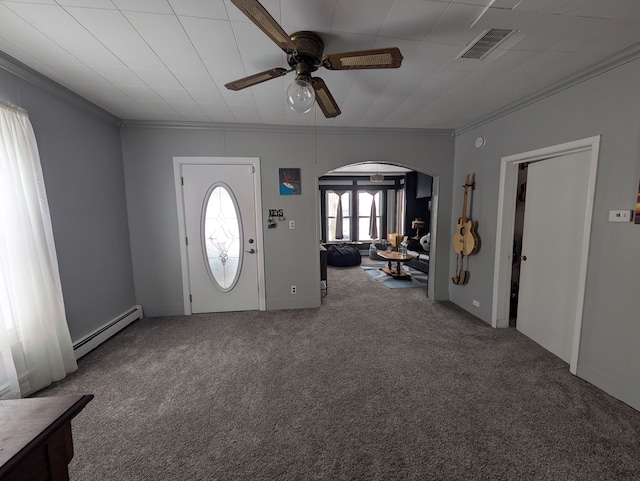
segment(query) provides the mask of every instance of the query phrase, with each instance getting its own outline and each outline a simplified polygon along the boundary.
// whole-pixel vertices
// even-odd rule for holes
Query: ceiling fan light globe
[[[287,104],[295,113],[306,113],[310,111],[315,101],[315,92],[312,86],[308,81],[300,79],[295,79],[288,88],[286,95]]]

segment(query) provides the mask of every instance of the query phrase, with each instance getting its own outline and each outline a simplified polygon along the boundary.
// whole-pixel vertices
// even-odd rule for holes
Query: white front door
[[[563,155],[531,163],[528,166],[522,249],[522,254],[517,321],[517,329],[566,362],[571,362],[575,328],[579,311],[579,288],[584,245],[583,240],[586,216],[585,209],[588,191],[590,150]]]
[[[249,310],[256,310],[260,308],[259,285],[259,275],[258,236],[256,220],[256,177],[254,164],[248,163],[207,165],[182,163],[181,168],[184,224],[190,300],[192,313]]]

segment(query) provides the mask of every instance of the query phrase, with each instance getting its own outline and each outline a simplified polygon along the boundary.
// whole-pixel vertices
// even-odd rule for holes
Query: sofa
[[[378,239],[380,240],[375,240],[370,244],[369,251],[369,258],[373,260],[386,260],[378,255],[378,251],[389,251],[394,250],[390,242],[384,239]]]
[[[405,264],[409,266],[428,274],[429,266],[430,233],[418,239],[407,238],[407,254],[412,256],[413,258]],[[387,239],[376,240],[371,243],[369,250],[369,258],[373,260],[386,260],[378,255],[378,251],[386,251],[397,250],[393,244],[399,245],[402,240],[398,234],[390,234]],[[393,236],[392,239],[394,242],[389,241],[389,236]]]
[[[404,238],[403,234],[395,233],[388,233],[386,239],[379,239],[372,241],[369,250],[369,255],[370,259],[377,260],[387,260],[377,255],[378,251],[399,251],[401,244]]]
[[[405,264],[424,273],[428,274],[429,268],[429,252],[408,250],[407,253],[414,258],[409,261]]]
[[[428,274],[429,267],[429,266],[430,233],[418,239],[414,239],[412,238],[408,239],[408,244],[407,253],[413,257],[413,258],[405,264],[407,265]]]

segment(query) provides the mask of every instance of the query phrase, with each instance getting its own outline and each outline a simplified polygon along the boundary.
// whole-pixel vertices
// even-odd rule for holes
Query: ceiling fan
[[[309,31],[294,32],[290,37],[261,4],[258,0],[231,0],[241,11],[287,54],[287,59],[290,69],[274,68],[227,83],[224,87],[236,91],[250,87],[271,79],[280,77],[292,71],[296,71],[296,78],[287,91],[287,102],[294,111],[302,113],[309,111],[316,101],[326,118],[337,117],[341,112],[322,78],[310,76],[320,67],[332,70],[399,68],[403,58],[399,48],[387,48],[323,55],[324,43],[317,33]]]

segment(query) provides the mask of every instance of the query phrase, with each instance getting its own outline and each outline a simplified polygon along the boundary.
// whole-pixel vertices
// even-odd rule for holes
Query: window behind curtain
[[[351,240],[350,236],[351,228],[351,219],[350,215],[351,209],[351,193],[348,191],[342,194],[343,229],[342,228],[343,239],[336,239],[336,234],[335,230],[336,226],[336,219],[339,196],[333,191],[326,191],[327,219],[327,237],[329,242],[339,240],[347,242]]]
[[[17,398],[34,392],[64,377],[67,373],[77,369],[72,343],[67,324],[49,209],[36,139],[26,111],[0,101],[0,398]]]
[[[326,219],[327,233],[326,237],[329,242],[336,241],[342,241],[347,242],[351,241],[368,242],[373,240],[369,234],[369,227],[371,211],[371,204],[373,199],[376,206],[376,219],[378,238],[380,237],[382,230],[382,221],[385,207],[382,203],[382,191],[378,191],[372,196],[370,190],[362,189],[355,192],[357,196],[357,215],[354,220],[357,229],[354,240],[352,237],[352,218],[351,214],[352,204],[352,191],[346,191],[342,195],[343,229],[342,228],[343,239],[336,239],[336,219],[339,195],[334,191],[326,191],[325,197],[326,207]]]
[[[406,190],[402,189],[397,192],[397,210],[398,228],[397,232],[401,233],[405,232],[404,220],[405,202],[405,191]]]
[[[373,240],[369,235],[370,219],[372,201],[374,201],[376,206],[376,219],[378,238],[380,237],[382,222],[382,216],[381,201],[382,195],[381,191],[376,192],[375,195],[371,195],[370,191],[364,191],[360,190],[357,192],[358,198],[358,226],[357,241],[367,242]]]

